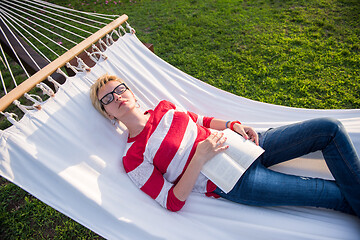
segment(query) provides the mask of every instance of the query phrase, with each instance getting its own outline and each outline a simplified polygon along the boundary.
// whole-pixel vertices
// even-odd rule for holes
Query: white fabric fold
[[[151,109],[161,100],[166,99],[190,111],[206,116],[212,116],[228,120],[239,120],[243,123],[254,127],[260,131],[265,129],[299,121],[324,116],[337,118],[342,121],[349,133],[359,154],[360,151],[360,110],[315,110],[292,108],[257,102],[222,91],[190,76],[173,67],[152,53],[133,34],[127,34],[106,50],[107,59],[96,64],[89,73],[80,73],[68,79],[55,96],[44,103],[41,110],[29,112],[15,125],[1,132],[1,147],[0,174],[35,196],[44,202],[108,239],[270,239],[360,239],[360,221],[355,217],[329,210],[300,207],[253,207],[232,203],[225,200],[209,198],[199,194],[192,194],[181,212],[173,213],[164,209],[134,185],[123,170],[121,161],[127,138],[127,132],[123,126],[116,128],[92,107],[89,96],[89,85],[104,73],[115,74],[123,78],[135,94],[143,110]],[[331,177],[320,154],[316,153],[275,167],[277,170],[309,176]]]

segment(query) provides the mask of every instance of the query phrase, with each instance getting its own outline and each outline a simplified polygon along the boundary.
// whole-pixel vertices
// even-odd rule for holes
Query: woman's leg
[[[330,181],[321,179],[302,177],[280,173],[266,168],[257,160],[244,174],[238,182],[230,192],[226,194],[218,188],[214,192],[227,200],[243,204],[258,206],[307,206],[327,208],[349,213],[354,214],[351,208],[345,199],[339,188],[334,181]]]
[[[335,209],[347,212],[352,212],[347,203],[348,201],[360,217],[359,209],[360,189],[360,163],[353,146],[341,123],[336,120],[324,118],[322,119],[316,119],[269,130],[260,136],[260,145],[265,149],[265,153],[249,168],[232,191],[226,196],[220,193],[220,195],[234,201],[250,204],[271,206],[282,205],[315,206]],[[272,171],[266,168],[275,164],[295,158],[318,150],[322,150],[326,161],[337,183],[332,181],[288,175]]]

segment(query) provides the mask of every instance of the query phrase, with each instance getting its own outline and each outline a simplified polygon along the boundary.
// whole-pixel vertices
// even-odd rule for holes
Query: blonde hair
[[[98,98],[98,92],[101,87],[102,87],[107,83],[111,81],[118,81],[119,83],[123,83],[123,80],[120,78],[114,75],[112,75],[104,74],[104,75],[98,78],[95,83],[91,86],[90,91],[90,96],[92,103],[96,110],[98,110],[102,115],[108,119],[109,119],[109,117],[106,111],[101,103]]]

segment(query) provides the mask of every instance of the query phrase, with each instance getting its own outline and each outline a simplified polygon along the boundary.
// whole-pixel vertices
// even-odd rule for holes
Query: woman
[[[235,202],[259,206],[277,206],[281,205],[302,206],[311,206],[328,208],[360,216],[360,162],[355,149],[342,124],[337,120],[326,118],[316,119],[268,130],[258,134],[250,127],[243,125],[237,121],[230,122],[210,117],[204,117],[178,108],[173,104],[167,101],[161,101],[155,108],[144,113],[139,110],[135,96],[122,80],[116,76],[104,75],[97,80],[91,88],[91,99],[95,108],[108,119],[122,122],[128,129],[129,134],[126,153],[123,159],[124,168],[131,179],[138,187],[164,207],[172,211],[178,211],[183,207],[187,198],[192,191],[206,194],[207,196],[222,197]],[[216,132],[211,133],[209,129],[222,130],[229,128],[265,149],[265,153],[260,156],[247,170],[230,192],[226,194],[217,187],[200,172],[204,164],[215,155],[227,149],[226,140],[221,133]],[[327,164],[336,181],[283,174],[267,169],[271,166],[318,150],[321,150]]]

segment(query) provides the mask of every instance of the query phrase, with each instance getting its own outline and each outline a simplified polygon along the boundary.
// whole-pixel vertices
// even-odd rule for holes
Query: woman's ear
[[[128,89],[128,92],[129,90],[135,99],[135,96],[131,89]]]
[[[117,119],[115,117],[110,114],[106,112],[107,117],[111,120]]]
[[[138,109],[140,106],[137,99],[132,91],[130,89],[130,91],[132,94],[134,98],[136,103],[137,103],[138,107],[137,105]]]

